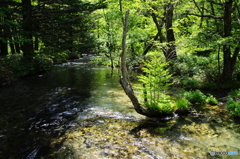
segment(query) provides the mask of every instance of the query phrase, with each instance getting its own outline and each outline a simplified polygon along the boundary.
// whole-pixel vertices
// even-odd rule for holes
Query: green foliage
[[[213,96],[214,95],[208,94],[207,96],[204,94],[199,90],[192,90],[190,91],[184,92],[184,96],[190,103],[195,104],[203,104],[207,103],[213,105],[219,104],[218,103],[217,99]]]
[[[118,62],[119,58],[115,56],[116,57],[109,57],[109,58],[104,55],[100,56],[99,56],[92,58],[94,59],[91,59],[90,63],[97,64],[98,65],[111,66],[111,58],[113,61],[113,65],[116,66],[118,65]]]
[[[208,58],[204,57],[199,57],[195,55],[189,54],[185,54],[187,55],[180,55],[173,65],[172,70],[171,70],[174,75],[185,76],[193,77],[194,75],[198,75],[198,76],[203,74],[205,72],[203,72],[210,62],[211,63],[213,61]]]
[[[99,57],[95,57],[89,62],[91,63],[99,65],[105,65],[110,64],[110,62],[108,58],[104,56],[97,56]]]
[[[181,115],[185,115],[189,114],[191,104],[187,99],[183,98],[179,99],[178,98],[175,102],[175,113],[176,113],[181,116]]]
[[[18,78],[26,76],[31,75],[42,73],[50,70],[53,64],[52,60],[45,55],[43,54],[37,54],[33,57],[32,61],[29,61],[23,58],[24,57],[20,54],[12,54],[14,55],[9,55],[5,58],[2,58],[0,61],[0,83],[5,84],[3,83],[8,83]]]
[[[184,96],[190,103],[195,104],[202,104],[206,103],[206,99],[207,99],[206,95],[205,95],[199,90],[192,90],[187,92],[186,93],[185,91]]]
[[[139,81],[143,84],[139,89],[140,89],[142,93],[141,95],[142,99],[142,103],[148,107],[153,111],[161,112],[162,113],[168,113],[173,112],[174,108],[174,106],[171,102],[170,96],[166,95],[165,91],[171,84],[170,82],[169,84],[169,79],[171,76],[168,72],[167,68],[166,70],[167,63],[162,61],[160,57],[157,57],[156,55],[149,58],[151,59],[144,63],[145,68],[142,68],[144,75],[137,76],[139,77]]]
[[[14,55],[9,55],[4,59],[6,60],[8,64],[7,64],[10,69],[13,73],[14,74],[14,78],[19,77],[17,76],[21,76],[20,74],[22,66],[21,65],[23,57],[22,54],[12,54]]]
[[[214,95],[208,94],[206,101],[208,104],[213,105],[217,105],[218,104],[218,100],[213,96]]]
[[[152,103],[152,104],[148,102],[144,102],[144,103],[148,108],[150,111],[164,114],[170,114],[175,110],[175,106],[172,102],[170,98],[170,96],[163,94],[161,94],[161,100],[158,100],[158,104],[157,102]]]
[[[67,62],[68,56],[68,51],[63,51],[65,52],[48,52],[47,55],[50,59],[52,59],[54,63],[62,63]]]
[[[226,18],[224,9],[210,1],[197,0],[195,1],[175,1],[171,0],[155,1],[115,1],[111,0],[105,1],[96,1],[98,0],[84,1],[75,0],[67,1],[37,1],[31,2],[32,8],[32,21],[30,16],[26,19],[30,30],[24,30],[23,24],[26,23],[23,16],[24,7],[21,1],[14,1],[10,0],[3,3],[0,7],[0,31],[2,36],[0,38],[1,46],[7,44],[13,53],[22,52],[18,49],[24,42],[34,42],[34,48],[52,58],[55,63],[59,63],[66,62],[66,59],[78,57],[74,52],[87,53],[91,52],[111,54],[110,60],[104,56],[93,60],[97,63],[105,65],[110,65],[112,60],[116,66],[118,63],[118,57],[121,49],[122,27],[122,18],[125,10],[130,8],[128,38],[127,42],[129,54],[128,60],[130,65],[134,65],[138,64],[137,57],[141,56],[148,46],[152,46],[150,50],[152,52],[166,49],[166,26],[168,8],[172,3],[174,8],[173,17],[170,22],[172,21],[176,47],[178,57],[174,62],[173,67],[170,73],[174,75],[185,88],[210,88],[214,89],[220,86],[215,84],[220,82],[222,77],[223,67],[228,68],[223,64],[230,63],[235,66],[232,78],[239,84],[240,78],[240,63],[239,59],[235,62],[234,57],[237,57],[240,38],[239,25],[238,19],[239,15],[238,8],[240,2],[233,2],[233,8],[229,8],[231,23],[228,28],[224,24],[224,20],[217,18],[213,18],[209,15]],[[25,74],[34,70],[35,66],[24,66],[24,61],[19,68]],[[230,49],[230,54],[231,58],[225,58],[226,62],[223,62],[224,54],[223,45]],[[223,36],[229,27],[232,36]],[[153,16],[153,12],[155,14],[158,25],[154,23]],[[198,17],[203,13],[210,16],[202,18]],[[7,53],[6,49],[0,52],[4,57]],[[33,38],[25,37],[27,31]],[[18,69],[18,62],[11,65]],[[162,34],[158,38],[154,38],[158,32]],[[2,70],[9,70],[9,67],[3,67]],[[22,46],[25,55],[27,51]],[[225,81],[224,85],[229,85]],[[221,1],[223,4],[228,2]],[[16,45],[14,47],[9,44]],[[237,55],[233,55],[235,51]]]
[[[239,101],[240,95],[240,89],[234,89],[236,90],[231,90],[229,93],[229,97],[226,103],[226,108],[229,114],[236,117],[240,117],[240,105]]]
[[[229,96],[234,99],[236,100],[240,98],[240,89],[234,89],[236,90],[232,90],[229,92]]]
[[[240,103],[236,101],[235,101],[231,98],[230,97],[226,103],[227,107],[226,107],[229,114],[236,117],[240,117]]]
[[[53,64],[53,61],[45,55],[43,54],[36,54],[32,59],[32,61],[29,61],[24,58],[23,58],[19,61],[15,63],[14,62],[13,69],[15,73],[16,78],[32,75],[43,73],[47,71],[49,71]]]
[[[8,62],[10,62],[5,58],[1,58],[0,61],[0,84],[5,84],[11,82],[14,78],[14,74],[12,68],[10,67]]]
[[[187,99],[183,98],[184,99],[179,99],[175,101],[176,109],[180,111],[189,111],[190,109],[190,104],[191,104]]]
[[[33,59],[33,60],[35,71],[36,72],[38,73],[45,72],[49,71],[53,65],[53,60],[48,57],[44,54],[38,54],[34,56]]]
[[[186,56],[180,55],[178,59],[176,60],[175,61],[171,68],[171,72],[175,77],[176,81],[181,84],[184,88],[190,89],[203,88],[211,89],[215,89],[219,88],[218,83],[221,77],[219,71],[217,59],[217,55],[212,55],[208,57],[197,56],[192,54],[187,54]]]
[[[214,90],[219,89],[219,84],[212,81],[205,81],[201,84],[201,88],[206,89],[211,89],[213,90],[216,89]]]
[[[183,76],[180,80],[181,83],[184,88],[188,89],[199,88],[199,81],[196,79],[195,79],[192,77]]]
[[[12,55],[8,55],[7,57],[1,59],[0,66],[1,70],[0,71],[1,76],[0,78],[0,82],[3,84],[9,83],[18,77],[22,75],[20,74],[25,74],[25,70],[24,72],[22,69],[23,66],[21,66],[22,58],[23,58],[22,55],[16,54]]]

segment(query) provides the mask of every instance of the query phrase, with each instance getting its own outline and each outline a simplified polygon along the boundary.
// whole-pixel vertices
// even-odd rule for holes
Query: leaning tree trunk
[[[144,106],[140,104],[138,99],[135,95],[131,85],[128,80],[128,77],[126,63],[125,57],[126,55],[126,40],[128,24],[128,20],[129,10],[127,10],[126,13],[124,23],[123,33],[122,38],[122,45],[121,62],[121,74],[122,74],[119,80],[120,83],[124,90],[126,94],[130,99],[137,113],[150,117],[157,117],[158,115],[159,114],[150,111]]]

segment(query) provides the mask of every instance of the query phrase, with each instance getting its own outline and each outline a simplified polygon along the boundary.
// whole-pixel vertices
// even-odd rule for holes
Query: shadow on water
[[[17,82],[9,86],[3,87],[0,91],[0,158],[22,158],[33,159],[38,158],[43,159],[64,159],[69,158],[73,159],[114,158],[114,159],[129,158],[159,159],[164,158],[225,158],[227,157],[218,155],[212,156],[208,155],[210,151],[238,151],[240,154],[240,123],[225,117],[218,115],[220,110],[217,106],[205,106],[204,109],[208,112],[202,112],[210,115],[200,117],[194,116],[176,117],[163,120],[147,118],[136,113],[130,101],[125,94],[118,82],[119,75],[116,69],[112,73],[111,68],[82,66],[77,63],[72,63],[72,65],[67,64],[58,66],[51,72],[43,76]],[[228,158],[236,158],[240,156],[227,156]]]
[[[91,91],[101,85],[98,81],[102,79],[102,75],[107,76],[103,78],[111,78],[107,73],[99,73],[88,67],[67,65],[56,66],[53,71],[45,75],[33,78],[22,80],[1,88],[0,93],[0,153],[0,158],[34,158],[48,153],[51,138],[59,137],[70,127],[74,126],[73,121],[77,118],[78,114],[86,109],[88,104],[84,101],[91,97]]]

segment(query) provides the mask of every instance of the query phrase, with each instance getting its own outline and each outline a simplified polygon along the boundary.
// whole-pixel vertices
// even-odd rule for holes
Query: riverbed
[[[8,159],[16,159],[20,158],[33,159],[104,159],[110,158],[119,159],[126,158],[130,159],[193,158],[199,158],[203,159],[212,158],[240,158],[240,122],[227,117],[222,106],[215,106],[205,105],[200,108],[206,116],[192,116],[178,117],[163,119],[151,119],[136,113],[131,103],[118,82],[119,76],[119,70],[105,67],[87,65],[83,63],[75,62],[68,63],[55,66],[53,70],[46,74],[21,80],[0,88],[0,158]],[[239,154],[225,155],[217,155],[217,153],[222,151],[235,152]],[[216,152],[215,156],[214,154],[209,152]]]

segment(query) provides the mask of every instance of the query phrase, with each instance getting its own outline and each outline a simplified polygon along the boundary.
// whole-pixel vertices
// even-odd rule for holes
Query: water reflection
[[[43,76],[23,80],[16,82],[11,85],[1,88],[0,93],[0,126],[1,124],[0,133],[1,138],[0,145],[0,158],[24,158],[29,156],[44,154],[49,147],[50,143],[49,142],[51,138],[60,136],[70,127],[74,126],[73,121],[78,115],[81,112],[86,109],[88,105],[85,100],[91,97],[92,91],[103,84],[99,83],[103,80],[102,76],[105,76],[105,72],[99,72],[87,67],[73,67],[69,65],[64,66],[58,66],[51,72]]]

